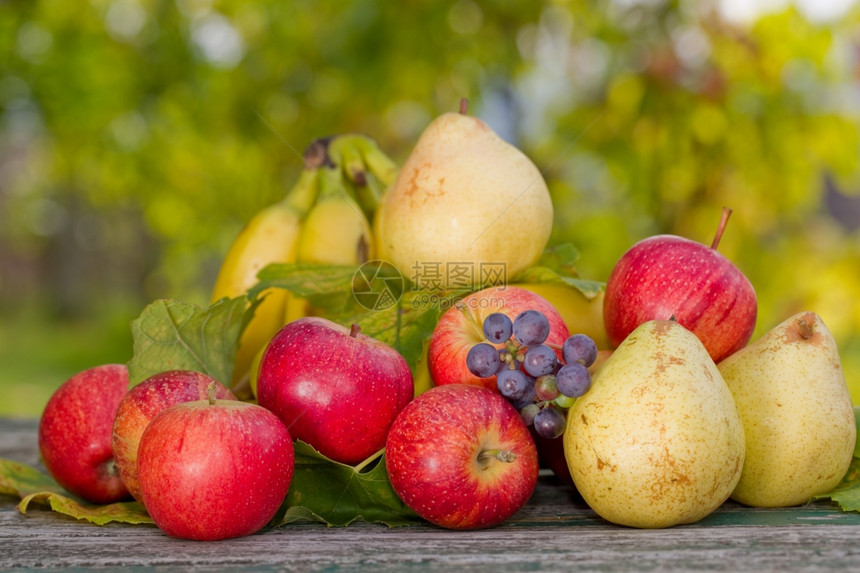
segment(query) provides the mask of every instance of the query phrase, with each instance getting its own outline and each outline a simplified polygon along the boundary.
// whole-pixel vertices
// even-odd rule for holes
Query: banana
[[[211,297],[212,302],[228,297],[235,297],[246,293],[257,281],[257,272],[270,263],[295,261],[301,232],[302,221],[315,201],[319,191],[318,169],[304,169],[296,184],[282,201],[264,208],[255,215],[240,232],[228,250],[218,274]],[[271,289],[264,293],[264,298],[241,336],[235,362],[232,383],[234,387],[238,386],[248,374],[254,356],[282,326],[289,293],[282,289]]]
[[[398,173],[399,169],[395,163],[385,154],[375,141],[367,137],[360,137],[355,140],[353,144],[360,152],[363,161],[367,168],[379,181],[384,189],[391,185],[394,181]]]
[[[309,263],[358,266],[372,258],[372,238],[370,226],[364,213],[354,196],[354,192],[344,177],[343,171],[339,165],[332,167],[324,167],[320,169],[320,196],[304,222],[298,244],[298,261]]]
[[[369,221],[373,218],[384,190],[397,173],[397,167],[370,137],[360,134],[345,134],[313,141],[305,153],[306,161],[320,167],[320,196],[304,223],[298,248],[297,261],[321,264],[341,264],[357,266],[375,257],[376,246]],[[283,324],[315,313],[313,306],[306,300],[287,293]]]
[[[396,165],[383,153],[374,140],[360,134],[347,134],[335,138],[329,143],[328,154],[334,164],[341,165],[347,178],[352,182],[358,202],[368,220],[372,220],[386,187],[390,184],[397,171]]]

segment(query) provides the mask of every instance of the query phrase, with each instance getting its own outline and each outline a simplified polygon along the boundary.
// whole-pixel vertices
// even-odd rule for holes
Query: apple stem
[[[466,115],[468,110],[468,103],[469,103],[467,98],[461,98],[459,105],[459,113],[462,115]]]
[[[488,449],[490,450],[482,450],[477,457],[478,461],[486,465],[492,458],[505,463],[513,463],[516,459],[516,455],[511,450]]]
[[[210,381],[207,386],[206,389],[208,400],[210,405],[216,405],[216,386],[215,381]]]
[[[357,324],[353,323],[351,326],[349,334],[350,337],[355,338],[357,337],[361,330],[360,326]]]
[[[724,206],[722,210],[720,221],[714,238],[711,245],[711,249],[717,249],[718,246],[726,226],[729,218],[732,212],[731,208]]]
[[[478,323],[477,319],[471,313],[466,305],[461,302],[463,301],[457,301],[456,307],[463,313],[466,318],[468,323],[473,329],[480,339],[485,339],[484,335],[482,325]]]
[[[379,450],[363,461],[356,465],[353,469],[356,473],[360,473],[363,469],[376,460],[384,453],[385,449],[384,447]]]

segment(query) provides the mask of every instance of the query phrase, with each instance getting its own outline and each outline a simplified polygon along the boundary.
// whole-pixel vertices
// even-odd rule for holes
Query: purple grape
[[[498,372],[501,362],[499,355],[499,351],[491,345],[486,343],[480,343],[473,346],[469,351],[466,358],[466,364],[468,369],[473,375],[484,378],[494,375]]]
[[[501,395],[506,398],[515,405],[524,401],[533,399],[534,388],[525,374],[519,370],[513,370],[509,369],[501,372],[497,375],[497,387]]]
[[[548,337],[550,330],[549,322],[545,315],[538,311],[534,310],[526,310],[518,315],[513,321],[512,332],[515,339],[522,345],[529,347],[544,343]]]
[[[536,403],[532,402],[521,409],[520,412],[521,417],[527,426],[532,424],[536,415],[541,409]]]
[[[556,378],[553,374],[548,374],[537,377],[535,384],[535,394],[537,398],[542,401],[551,401],[556,399],[560,393],[556,382]]]
[[[492,313],[485,318],[483,324],[483,332],[486,338],[492,343],[499,344],[506,342],[510,339],[512,332],[512,321],[508,316],[502,313]]]
[[[561,412],[554,407],[549,406],[541,409],[535,416],[533,420],[534,428],[537,434],[544,438],[551,439],[557,438],[563,434],[566,422],[565,417]]]
[[[598,352],[596,344],[591,338],[583,334],[575,334],[566,339],[563,345],[562,350],[563,358],[566,364],[570,364],[578,362],[587,367],[591,366],[596,359]]]
[[[577,398],[586,393],[590,387],[591,383],[591,375],[587,368],[582,364],[578,362],[572,362],[562,367],[556,375],[556,381],[559,391],[566,396]]]
[[[557,357],[553,349],[543,344],[530,347],[526,352],[523,361],[523,366],[526,372],[531,375],[537,377],[552,373],[555,367],[557,361]]]
[[[535,386],[536,388],[536,379],[530,376],[525,375],[528,388],[521,399],[517,400],[510,400],[512,404],[516,409],[520,410],[529,405],[535,403],[536,397]]]

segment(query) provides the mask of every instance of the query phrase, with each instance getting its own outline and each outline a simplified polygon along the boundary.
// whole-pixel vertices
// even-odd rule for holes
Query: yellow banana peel
[[[309,213],[304,223],[298,245],[298,261],[309,263],[358,266],[372,258],[373,245],[371,229],[366,217],[348,187],[340,167],[322,168],[320,172],[320,197]]]
[[[240,232],[229,249],[220,268],[211,297],[212,302],[228,297],[235,297],[246,293],[257,281],[257,273],[268,264],[295,261],[300,237],[303,217],[314,201],[318,192],[317,170],[304,169],[296,184],[283,201],[264,208],[255,215]],[[283,319],[289,293],[282,289],[269,289],[260,295],[264,297],[241,336],[235,362],[232,384],[237,386],[247,374],[254,356],[283,325]]]

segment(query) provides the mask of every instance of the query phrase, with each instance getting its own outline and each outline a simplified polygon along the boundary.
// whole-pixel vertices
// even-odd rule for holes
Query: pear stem
[[[462,115],[466,115],[468,110],[468,103],[469,103],[467,98],[461,98],[459,105],[459,113]]]
[[[729,218],[732,212],[732,209],[724,206],[722,210],[721,218],[714,238],[711,245],[711,249],[717,249],[718,246],[726,226]]]
[[[814,332],[813,328],[803,317],[797,320],[800,336],[805,340],[807,340],[813,336]]]

